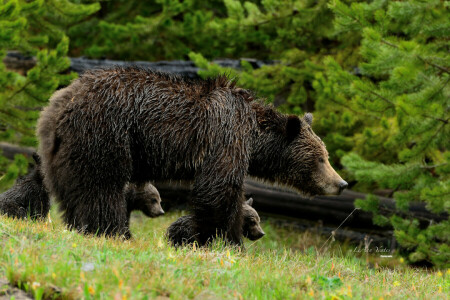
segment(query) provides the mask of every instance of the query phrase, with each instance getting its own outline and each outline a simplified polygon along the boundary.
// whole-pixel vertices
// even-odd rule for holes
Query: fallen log
[[[152,62],[142,61],[122,61],[103,59],[88,59],[84,57],[80,57],[76,58],[70,58],[71,64],[68,70],[78,73],[82,73],[89,69],[101,68],[117,66],[136,66],[165,72],[178,74],[192,78],[197,78],[199,77],[198,73],[199,69],[192,61],[180,61],[182,60]],[[8,69],[24,74],[36,64],[36,60],[34,57],[22,56],[19,52],[9,51],[4,59],[4,63]],[[222,59],[214,60],[213,62],[223,67],[227,67],[235,69],[240,69],[242,60],[251,64],[253,68],[257,69],[267,64],[273,63],[269,61],[264,61],[248,58],[243,58],[241,59]]]
[[[320,221],[325,225],[331,226],[338,226],[347,218],[343,226],[361,230],[374,230],[391,234],[392,228],[374,225],[372,221],[372,214],[355,208],[354,203],[355,199],[363,199],[367,196],[362,193],[349,190],[345,190],[341,195],[333,196],[316,196],[312,198],[305,197],[291,190],[274,187],[249,179],[245,181],[244,191],[247,198],[252,197],[254,200],[254,207],[260,213],[305,220]],[[178,185],[175,183],[157,183],[154,184],[158,189],[164,201],[168,201],[168,206],[179,206],[187,203],[190,189],[187,185]],[[432,220],[439,221],[449,218],[446,214],[437,215],[430,212],[426,209],[424,203],[411,203],[410,209],[407,213],[414,217],[427,222]],[[396,213],[403,214],[395,210],[395,201],[389,198],[379,197],[380,205]]]
[[[13,160],[15,155],[18,154],[23,154],[26,158],[31,158],[33,153],[37,150],[31,147],[27,147],[19,146],[12,144],[4,142],[0,142],[0,150],[2,155],[9,159]]]

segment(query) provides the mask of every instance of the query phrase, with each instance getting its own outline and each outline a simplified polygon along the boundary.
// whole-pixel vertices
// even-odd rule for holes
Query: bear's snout
[[[348,183],[344,180],[343,180],[338,184],[339,190],[339,194],[345,189],[348,187]]]

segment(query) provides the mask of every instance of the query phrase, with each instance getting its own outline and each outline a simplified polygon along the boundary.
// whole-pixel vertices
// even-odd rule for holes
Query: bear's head
[[[160,195],[157,189],[151,183],[146,183],[146,184],[139,186],[136,190],[134,194],[134,200],[133,198],[134,205],[133,209],[142,211],[146,216],[152,218],[157,217],[164,214],[164,211],[161,206],[161,200]]]
[[[288,145],[285,150],[283,157],[283,161],[285,165],[281,170],[282,174],[279,174],[282,182],[291,186],[308,195],[336,195],[341,193],[348,185],[331,166],[328,160],[328,153],[325,145],[321,139],[315,134],[311,128],[313,117],[311,113],[307,113],[301,118],[292,115],[287,118],[285,135],[288,140]]]
[[[252,207],[253,199],[251,198],[244,202],[243,207],[243,236],[253,241],[259,239],[265,235],[265,233],[262,229],[260,225],[260,218],[256,210]]]

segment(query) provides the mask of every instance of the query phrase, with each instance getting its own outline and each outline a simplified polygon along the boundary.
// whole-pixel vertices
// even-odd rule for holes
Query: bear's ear
[[[313,118],[313,117],[312,113],[305,113],[304,117],[302,118],[311,126],[312,126]]]
[[[247,205],[252,206],[253,202],[253,198],[249,198],[246,202]]]
[[[299,116],[291,115],[287,117],[288,118],[286,126],[286,133],[287,137],[291,140],[295,138],[300,132],[301,126],[301,120],[297,117]]]

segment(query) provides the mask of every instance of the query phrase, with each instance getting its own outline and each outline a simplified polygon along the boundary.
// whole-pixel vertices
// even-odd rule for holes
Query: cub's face
[[[161,200],[160,195],[157,189],[151,184],[147,182],[144,187],[137,192],[137,196],[143,204],[141,207],[142,212],[149,217],[157,217],[164,214],[164,211],[161,206]]]
[[[265,233],[262,229],[260,225],[260,218],[256,210],[252,207],[253,199],[251,198],[243,203],[243,209],[244,222],[243,231],[243,235],[247,238],[253,241],[259,239],[265,235]]]
[[[298,125],[298,133],[293,140],[287,150],[287,166],[285,169],[285,174],[282,174],[282,180],[307,195],[336,195],[341,193],[348,185],[331,166],[328,160],[328,154],[325,145],[322,141],[313,131],[311,127],[312,123],[312,114],[307,113],[300,121]],[[296,122],[295,120],[290,122]]]

